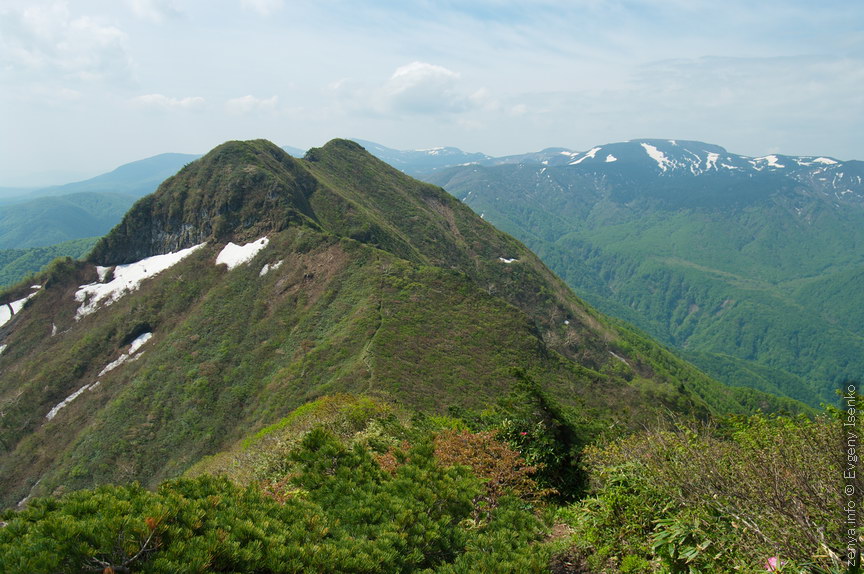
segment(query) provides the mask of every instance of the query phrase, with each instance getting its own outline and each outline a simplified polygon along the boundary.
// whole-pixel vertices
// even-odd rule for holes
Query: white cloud
[[[278,104],[278,97],[274,95],[269,98],[258,98],[252,95],[247,95],[242,97],[231,99],[226,102],[226,109],[232,113],[245,114],[256,112],[271,112],[275,110]]]
[[[419,114],[458,111],[464,110],[466,98],[458,92],[458,74],[444,67],[421,62],[414,62],[396,69],[383,89],[386,105],[396,111]]]
[[[166,96],[162,94],[147,94],[133,98],[132,103],[141,107],[165,110],[187,110],[201,107],[205,102],[204,97],[193,97],[175,98]]]
[[[453,114],[481,109],[493,109],[498,105],[484,87],[470,92],[463,84],[460,74],[442,66],[423,62],[412,62],[397,69],[375,95],[373,106],[383,113],[396,113],[412,115],[430,115]]]
[[[131,76],[126,34],[120,29],[91,16],[73,16],[66,1],[56,1],[51,3],[22,6],[0,11],[0,69],[17,79],[38,77],[49,81],[63,80],[90,81],[115,80],[128,80]]]
[[[83,96],[81,92],[73,89],[67,88],[60,88],[55,94],[57,99],[67,101],[73,101],[80,100]]]
[[[139,18],[156,23],[161,23],[166,20],[178,17],[181,13],[176,6],[174,0],[126,0],[135,15]]]
[[[282,9],[283,7],[283,0],[241,0],[241,5],[246,9],[254,11],[263,16],[268,16]]]

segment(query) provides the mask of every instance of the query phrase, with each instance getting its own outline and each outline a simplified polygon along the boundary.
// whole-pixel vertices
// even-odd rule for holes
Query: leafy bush
[[[482,504],[490,510],[497,507],[502,496],[510,495],[529,500],[536,501],[549,492],[540,489],[532,477],[537,469],[526,464],[520,454],[507,444],[497,439],[497,431],[485,431],[474,433],[466,430],[458,431],[447,430],[438,434],[434,441],[436,459],[444,466],[465,466],[471,469],[472,473],[484,481],[484,492],[482,496]]]
[[[844,475],[843,427],[829,413],[814,419],[759,415],[729,419],[719,426],[695,427],[680,425],[673,430],[648,430],[605,446],[586,448],[586,461],[595,495],[570,509],[569,518],[585,540],[599,545],[582,544],[595,565],[614,562],[613,557],[633,554],[673,572],[724,572],[760,569],[769,557],[779,557],[791,569],[798,567],[837,569],[845,556],[845,528],[838,514],[844,502],[839,483]]]
[[[535,467],[535,479],[542,488],[554,490],[561,500],[574,500],[583,494],[585,486],[585,475],[579,464],[580,453],[583,447],[591,442],[599,433],[598,421],[580,417],[575,409],[564,407],[543,390],[538,383],[521,371],[517,369],[514,373],[518,381],[509,395],[499,402],[495,410],[485,413],[480,419],[480,424],[500,430],[498,436],[516,449],[530,466]]]

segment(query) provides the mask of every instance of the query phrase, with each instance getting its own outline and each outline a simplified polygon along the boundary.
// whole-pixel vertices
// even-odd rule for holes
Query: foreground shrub
[[[597,546],[584,545],[595,566],[613,567],[617,557],[634,555],[672,572],[697,572],[764,571],[764,563],[772,557],[788,571],[840,568],[846,553],[846,531],[841,510],[845,502],[842,485],[845,456],[842,426],[830,416],[809,419],[759,416],[729,420],[723,427],[679,428],[669,431],[646,431],[601,448],[587,448],[585,462],[592,481],[594,496],[572,508],[570,518],[585,540],[596,542]]]
[[[481,524],[474,520],[476,498],[483,490],[483,481],[463,466],[439,465],[430,440],[403,452],[393,473],[383,470],[370,451],[357,442],[349,448],[333,433],[317,427],[308,432],[287,460],[288,475],[268,484],[267,494],[257,485],[241,488],[224,478],[208,476],[166,482],[154,493],[135,485],[74,492],[57,499],[34,499],[23,512],[6,511],[0,531],[0,571],[5,573],[113,571],[163,573],[206,572],[454,572],[542,572],[549,558],[536,543],[543,534],[540,522],[519,499],[503,496]]]

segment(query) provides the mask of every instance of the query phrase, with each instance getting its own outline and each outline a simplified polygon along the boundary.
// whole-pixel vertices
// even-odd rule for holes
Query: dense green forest
[[[62,257],[70,257],[74,259],[80,259],[87,255],[99,238],[93,237],[73,240],[45,247],[34,247],[22,249],[8,249],[0,250],[0,288],[13,285],[27,277],[40,271],[55,259]]]
[[[814,406],[834,400],[834,391],[846,378],[859,378],[864,366],[864,340],[859,283],[864,252],[864,211],[854,183],[837,199],[833,190],[824,188],[825,174],[807,181],[778,173],[741,169],[695,174],[687,170],[659,175],[655,166],[642,166],[634,161],[598,165],[539,165],[535,162],[509,165],[455,167],[423,177],[442,186],[500,228],[521,240],[586,300],[604,312],[624,319],[679,351],[707,373],[726,383],[789,396]],[[621,159],[626,150],[652,163],[637,144],[605,145]],[[849,171],[856,171],[858,162],[850,162]]]
[[[57,197],[40,197],[24,202],[4,205],[0,214],[0,249],[24,249],[34,247],[43,247],[78,239],[103,235],[108,232],[131,206],[136,198],[132,196],[117,193],[101,192],[81,192]]]

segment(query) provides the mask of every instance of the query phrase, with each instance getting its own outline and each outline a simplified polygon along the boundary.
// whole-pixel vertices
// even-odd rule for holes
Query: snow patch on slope
[[[639,143],[650,157],[655,160],[662,171],[666,172],[668,168],[673,167],[673,163],[666,157],[664,153],[651,144],[645,143]]]
[[[113,278],[109,283],[97,282],[81,286],[75,294],[75,300],[81,303],[76,313],[76,320],[95,312],[103,301],[106,307],[117,301],[125,294],[137,290],[143,281],[173,266],[206,244],[202,243],[186,249],[166,254],[149,257],[134,263],[119,265],[114,268]],[[103,280],[107,277],[107,268],[96,268]]]
[[[134,340],[130,344],[128,351],[102,369],[98,376],[100,377],[126,362],[132,360],[139,358],[141,354],[135,355],[143,344],[144,345],[152,336],[152,332],[147,332],[140,335]],[[87,390],[95,390],[102,382],[98,380],[91,384],[87,384],[83,386],[56,405],[46,414],[46,419],[50,421],[64,408]]]
[[[46,419],[51,420],[55,417],[58,412],[70,403],[84,392],[89,389],[96,385],[87,384],[82,387],[70,395],[65,399],[59,403],[49,411],[46,415]]]
[[[754,162],[765,163],[768,167],[777,168],[785,168],[786,166],[779,163],[779,158],[775,155],[769,155],[763,157],[755,158]]]
[[[279,261],[272,264],[269,263],[264,265],[260,271],[259,276],[263,276],[270,272],[270,271],[274,271],[278,269],[284,263],[284,259]]]
[[[128,351],[110,363],[104,368],[100,372],[98,376],[100,377],[124,363],[132,357],[152,336],[152,332],[147,332],[138,336],[130,345]]]
[[[37,290],[25,297],[12,302],[8,304],[3,304],[0,308],[0,327],[11,320],[13,316],[19,312],[23,308],[24,304],[38,293],[38,289],[42,289],[40,285],[35,285],[30,288]]]
[[[804,166],[807,167],[815,165],[813,164],[828,165],[838,165],[839,162],[829,158],[823,157],[817,157],[815,158],[795,158],[795,162],[800,166]]]
[[[709,152],[707,156],[706,163],[706,170],[713,169],[717,169],[716,163],[720,156],[719,153]]]
[[[597,153],[603,148],[600,147],[596,147],[586,152],[584,156],[570,163],[569,165],[577,165],[583,161],[587,159],[593,159]]]
[[[252,242],[241,246],[230,242],[225,246],[216,258],[216,264],[225,264],[229,270],[234,268],[253,259],[260,251],[266,247],[269,242],[268,237],[264,237]]]

